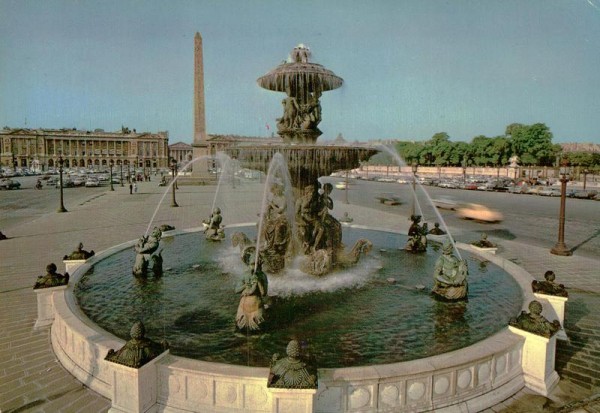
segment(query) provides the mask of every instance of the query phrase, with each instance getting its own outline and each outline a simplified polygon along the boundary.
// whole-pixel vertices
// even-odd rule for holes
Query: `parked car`
[[[535,185],[536,186],[531,186],[527,189],[526,194],[533,195],[538,195],[540,190],[541,191],[544,187],[543,186]]]
[[[99,180],[95,179],[89,179],[85,182],[85,186],[88,187],[96,187],[100,186]]]
[[[19,189],[21,186],[20,182],[7,178],[5,178],[0,180],[0,189],[4,189],[8,190]]]
[[[517,194],[521,194],[526,193],[527,189],[527,187],[525,186],[518,185],[509,186],[507,192]]]
[[[562,194],[561,193],[560,189],[551,187],[545,187],[538,192],[538,195],[543,196],[559,196]]]
[[[574,198],[585,199],[591,199],[598,194],[598,192],[594,190],[575,190],[570,196]]]
[[[480,204],[468,203],[460,206],[456,209],[456,213],[457,217],[464,219],[470,219],[478,221],[491,222],[489,223],[500,222],[503,220],[503,216],[501,212],[495,210]]]

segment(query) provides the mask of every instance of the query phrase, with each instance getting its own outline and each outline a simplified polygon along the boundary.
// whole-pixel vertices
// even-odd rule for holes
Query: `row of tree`
[[[494,137],[478,136],[474,137],[470,143],[458,141],[452,143],[448,134],[444,132],[436,133],[431,139],[421,142],[398,142],[395,147],[407,164],[416,163],[420,165],[435,166],[488,166],[497,167],[509,165],[513,157],[518,157],[520,165],[530,166],[534,165],[551,167],[560,164],[567,163],[572,166],[595,169],[600,168],[600,153],[574,152],[563,153],[560,145],[551,143],[553,136],[549,128],[543,123],[528,125],[514,123],[507,126],[504,135]],[[387,163],[392,161],[385,155],[380,155],[371,159],[370,163]]]

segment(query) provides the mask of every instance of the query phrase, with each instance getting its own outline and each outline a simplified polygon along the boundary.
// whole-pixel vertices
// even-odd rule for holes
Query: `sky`
[[[61,128],[120,130],[122,125],[139,131],[169,131],[170,142],[193,142],[194,34],[200,31],[203,41],[207,133],[268,137],[276,128],[276,119],[282,115],[281,93],[260,89],[255,80],[282,62],[297,44],[305,44],[312,50],[312,59],[345,79],[342,88],[322,94],[321,141],[333,140],[340,132],[347,141],[365,141],[377,139],[426,140],[439,132],[447,132],[453,141],[469,141],[476,136],[499,137],[510,123],[545,123],[554,135],[553,142],[600,142],[600,0],[301,0],[210,0],[0,0],[0,127]]]

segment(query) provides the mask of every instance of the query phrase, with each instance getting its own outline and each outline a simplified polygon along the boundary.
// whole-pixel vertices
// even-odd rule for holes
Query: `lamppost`
[[[123,178],[123,162],[121,161],[119,161],[120,171],[120,186],[123,187],[124,187]]]
[[[114,191],[113,182],[113,176],[112,171],[113,173],[114,160],[111,159],[109,162],[110,172],[110,190],[113,191]]]
[[[66,212],[68,212],[65,207],[64,205],[63,188],[63,171],[64,159],[62,158],[62,154],[59,153],[59,157],[58,161],[59,165],[59,174],[60,196],[60,206],[57,212],[61,213]]]
[[[587,178],[587,174],[589,174],[589,170],[584,168],[583,173],[584,176],[583,187],[584,192],[586,189]]]
[[[463,186],[466,185],[466,171],[467,167],[466,166],[466,162],[463,162],[462,166],[463,180]]]
[[[412,194],[413,196],[411,208],[411,217],[409,217],[409,219],[413,216],[415,215],[416,194],[416,175],[418,168],[418,167],[417,163],[413,162],[411,166],[412,171],[413,175],[412,188]]]
[[[171,161],[171,167],[173,179],[173,182],[171,186],[172,188],[172,200],[171,207],[177,207],[179,206],[176,201],[175,193],[176,177],[176,172],[177,164],[176,160],[172,158]]]
[[[348,180],[349,176],[349,172],[348,169],[346,169],[345,180],[344,193],[345,191],[345,204],[349,204],[348,193],[349,187],[348,189],[349,184]]]
[[[128,183],[131,183],[131,178],[130,165],[130,161],[128,161],[127,168],[127,177]]]
[[[559,221],[559,225],[558,240],[554,247],[550,251],[553,255],[567,256],[572,256],[572,251],[568,249],[564,242],[565,211],[566,199],[566,185],[569,180],[569,176],[567,172],[566,168],[561,168],[561,176],[560,180],[561,184],[561,197],[560,202]]]

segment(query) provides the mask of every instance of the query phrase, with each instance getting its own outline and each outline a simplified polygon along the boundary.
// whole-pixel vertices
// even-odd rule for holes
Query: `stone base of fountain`
[[[556,334],[556,339],[564,341],[568,341],[568,337],[564,329],[564,325],[565,307],[569,297],[563,297],[559,296],[536,293],[533,295],[540,301],[544,303],[546,302],[550,305],[544,305],[545,312],[544,316],[550,320],[558,320],[561,326],[560,330]]]
[[[59,294],[67,288],[67,285],[33,290],[36,292],[38,316],[34,328],[35,329],[50,325],[53,323],[55,315],[54,302],[54,298],[55,294]]]
[[[54,296],[54,321],[52,325],[51,339],[54,352],[63,366],[87,386],[113,401],[113,411],[123,412],[146,411],[193,412],[240,412],[249,411],[262,413],[283,412],[290,403],[302,402],[302,406],[294,405],[293,411],[321,412],[432,411],[481,411],[506,399],[520,390],[526,384],[537,392],[547,394],[557,382],[553,361],[555,338],[531,337],[508,327],[490,337],[465,348],[422,359],[396,363],[360,367],[319,369],[319,387],[316,392],[290,389],[271,389],[267,387],[268,368],[243,366],[193,360],[166,353],[152,362],[152,380],[124,380],[128,371],[102,359],[109,349],[122,347],[126,342],[104,331],[88,319],[78,307],[73,290],[79,280],[96,262],[136,244],[132,241],[99,253],[74,272],[71,283]],[[514,263],[495,256],[487,256],[488,260],[505,269],[519,282],[526,303],[533,297],[529,287],[533,278]],[[143,396],[152,405],[146,410],[147,403],[129,405],[117,400],[126,390]]]
[[[536,392],[547,397],[560,379],[554,368],[555,364],[556,340],[557,338],[555,334],[549,338],[534,334],[521,329],[509,326],[509,330],[525,339],[522,352],[522,363],[524,380],[527,387]]]

